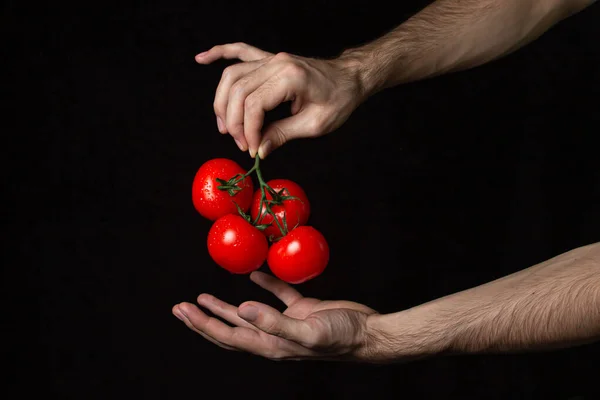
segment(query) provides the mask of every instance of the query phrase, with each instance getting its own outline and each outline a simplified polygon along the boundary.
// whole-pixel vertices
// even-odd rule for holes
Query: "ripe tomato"
[[[283,226],[284,215],[288,229],[291,230],[296,226],[301,226],[306,224],[309,218],[310,212],[310,204],[305,192],[299,185],[292,181],[285,179],[275,179],[267,182],[267,185],[282,196],[292,196],[298,199],[281,199],[276,196],[279,204],[275,204],[271,203],[271,209],[276,216],[279,223]],[[271,234],[274,238],[282,237],[281,232],[274,220],[273,215],[266,213],[266,205],[263,204],[261,217],[257,224],[272,224],[262,231],[268,238]],[[250,210],[252,219],[254,222],[259,214],[261,191],[257,190],[254,195]],[[266,191],[266,200],[273,200],[272,194]]]
[[[305,282],[321,274],[327,266],[329,259],[329,247],[327,241],[321,233],[311,226],[301,226],[292,230],[280,240],[274,243],[269,250],[267,260],[268,266],[275,276],[288,283],[297,284]]]
[[[246,274],[258,269],[262,266],[267,257],[268,251],[268,242],[265,236],[256,228],[239,215],[232,214],[228,214],[215,221],[209,231],[207,243],[210,256],[218,265],[232,273],[239,274]]]
[[[194,178],[192,186],[192,199],[194,207],[201,215],[210,220],[214,221],[223,216],[229,214],[239,214],[235,203],[237,203],[244,212],[247,212],[252,202],[252,195],[254,188],[252,180],[249,176],[236,184],[231,186],[232,191],[222,190],[217,187],[221,185],[216,178],[227,181],[239,174],[244,175],[247,171],[230,159],[219,158],[206,161],[199,169]],[[230,196],[230,192],[235,195]]]

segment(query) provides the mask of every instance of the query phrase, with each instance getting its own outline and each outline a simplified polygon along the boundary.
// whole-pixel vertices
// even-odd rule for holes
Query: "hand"
[[[288,141],[297,138],[317,137],[331,132],[343,124],[361,102],[360,83],[353,67],[339,59],[323,60],[302,57],[284,53],[273,54],[243,43],[235,43],[215,46],[209,50],[196,56],[196,61],[201,64],[209,64],[219,59],[238,59],[244,62],[226,67],[218,85],[214,101],[214,110],[217,117],[218,130],[223,134],[229,133],[242,151],[249,150],[251,156],[258,154],[262,158]],[[276,121],[263,129],[264,113],[287,101],[291,102],[291,117]]]
[[[345,360],[375,362],[373,354],[370,350],[373,344],[372,337],[367,328],[367,318],[377,314],[375,310],[357,303],[346,301],[322,301],[317,299],[304,297],[289,285],[270,275],[260,272],[252,272],[250,279],[276,296],[289,307],[282,313],[267,305],[255,302],[246,302],[237,307],[233,306],[207,294],[201,294],[198,298],[198,303],[213,313],[234,325],[230,326],[218,319],[208,316],[193,304],[183,302],[173,307],[173,314],[185,323],[188,327],[216,345],[229,350],[245,351],[274,360],[296,359]]]

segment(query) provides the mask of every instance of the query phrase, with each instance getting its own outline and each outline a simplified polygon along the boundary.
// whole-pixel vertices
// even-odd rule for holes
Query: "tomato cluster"
[[[247,274],[260,268],[266,261],[273,274],[283,281],[294,284],[303,283],[321,274],[327,266],[329,259],[329,246],[324,236],[317,229],[307,225],[311,210],[307,195],[300,185],[288,179],[276,179],[265,182],[262,177],[257,156],[254,167],[247,171],[234,161],[223,158],[218,158],[207,161],[198,170],[192,183],[192,201],[195,208],[202,216],[214,222],[209,231],[207,243],[209,255],[218,265],[232,273],[239,274]],[[258,184],[257,190],[251,176],[252,172],[256,173]]]

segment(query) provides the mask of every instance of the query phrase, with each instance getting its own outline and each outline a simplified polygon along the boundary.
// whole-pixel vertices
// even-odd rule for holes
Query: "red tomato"
[[[267,182],[267,185],[282,196],[292,196],[300,199],[286,199],[282,200],[280,205],[271,204],[271,209],[276,216],[279,223],[283,226],[284,214],[288,230],[292,230],[294,227],[305,225],[309,219],[310,211],[310,204],[305,192],[299,185],[292,181],[284,179],[275,179]],[[272,235],[275,239],[281,237],[281,232],[272,215],[266,212],[266,205],[263,203],[262,213],[261,217],[257,224],[272,224],[262,232],[268,237]],[[254,195],[250,210],[252,219],[254,222],[259,214],[261,191],[257,190]],[[273,196],[267,190],[266,195],[266,200],[273,200]]]
[[[209,231],[207,245],[208,243],[208,251],[211,257],[218,265],[232,273],[239,274],[246,274],[258,269],[262,266],[267,257],[268,251],[268,242],[265,236],[256,228],[239,215],[232,214],[228,214],[215,221]]]
[[[288,283],[297,284],[305,282],[321,274],[327,266],[329,259],[329,247],[327,241],[321,233],[311,226],[300,226],[290,232],[280,240],[274,243],[269,250],[267,260],[270,270],[280,279]]]
[[[217,189],[222,184],[217,182],[217,178],[228,181],[238,174],[244,174],[248,172],[232,160],[221,158],[206,161],[199,169],[194,178],[192,188],[192,199],[194,207],[201,215],[210,220],[214,221],[223,216],[229,214],[239,214],[235,203],[237,203],[244,212],[247,212],[252,202],[252,194],[254,189],[252,180],[250,176],[232,186],[232,188],[237,187],[241,189],[234,189],[233,196],[226,190]]]

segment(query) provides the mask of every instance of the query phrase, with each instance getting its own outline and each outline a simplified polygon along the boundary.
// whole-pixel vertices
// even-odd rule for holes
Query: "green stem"
[[[248,173],[255,170],[259,184],[261,192],[261,197],[259,205],[259,211],[255,221],[254,220],[254,225],[256,225],[263,215],[263,205],[267,206],[266,207],[266,212],[272,216],[283,237],[287,234],[287,230],[283,228],[274,212],[272,211],[269,203],[266,199],[266,190],[268,189],[272,190],[263,179],[262,174],[259,166],[260,162],[260,158],[257,154],[255,158],[255,163],[252,169]]]
[[[227,191],[233,197],[241,188],[238,184],[250,176],[253,172],[256,173],[261,193],[261,197],[259,205],[259,211],[256,219],[252,222],[238,206],[238,210],[240,214],[255,226],[257,226],[259,222],[265,214],[263,211],[263,206],[266,207],[266,213],[272,216],[283,237],[289,232],[284,218],[284,226],[282,226],[275,214],[271,208],[271,202],[279,206],[284,200],[296,198],[292,196],[281,196],[276,192],[264,181],[260,168],[260,158],[256,154],[254,165],[251,169],[244,174],[238,174],[227,180],[216,178],[219,190]],[[273,200],[266,200],[267,191],[272,195]]]

